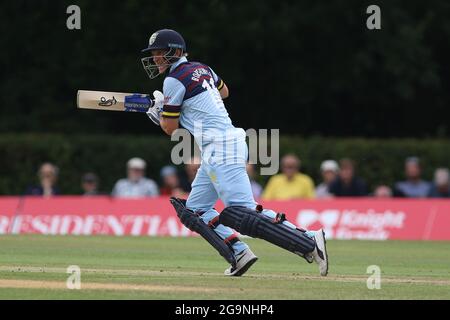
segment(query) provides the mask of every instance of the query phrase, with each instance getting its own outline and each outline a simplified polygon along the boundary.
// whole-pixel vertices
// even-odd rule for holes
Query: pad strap
[[[282,223],[282,222],[287,220],[285,214],[283,213],[277,213],[275,219],[274,217],[273,223],[277,224]]]
[[[221,238],[211,227],[204,223],[199,214],[192,211],[186,208],[186,200],[171,197],[170,200],[171,203],[175,209],[180,220],[188,229],[195,232],[199,234],[210,244],[216,249],[223,258],[235,268],[236,266],[236,260],[234,252],[229,243],[232,243],[233,239],[228,239],[228,243]]]
[[[213,229],[217,228],[217,227],[219,224],[219,216],[214,217],[212,220],[209,221],[208,226]]]
[[[226,208],[221,212],[219,220],[221,224],[232,228],[242,234],[257,238],[263,239],[269,242],[303,257],[313,251],[315,247],[315,240],[310,238],[299,230],[291,228],[281,223],[286,216],[282,214],[277,215],[276,221],[255,210],[239,206],[231,206]]]
[[[240,241],[240,240],[237,234],[235,233],[229,237],[224,239],[225,244],[226,244],[234,251],[232,247],[236,242]],[[220,216],[218,215],[209,221],[208,226],[209,227],[214,230],[214,229],[218,227],[220,223],[219,220]],[[201,216],[206,212],[198,212],[199,216]]]

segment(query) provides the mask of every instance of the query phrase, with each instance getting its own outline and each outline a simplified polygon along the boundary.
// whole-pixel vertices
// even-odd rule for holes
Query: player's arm
[[[179,119],[181,112],[181,108],[183,101],[185,93],[185,88],[183,84],[179,81],[171,77],[167,77],[164,81],[163,87],[164,99],[164,105],[161,114],[160,121],[160,125],[162,129],[166,134],[171,135],[175,130],[179,128]]]
[[[221,85],[220,90],[218,86],[218,89],[222,99],[224,99],[228,97],[229,96],[229,92],[228,88],[224,82],[222,81],[224,80],[219,80],[221,81]],[[220,87],[220,84],[219,85]]]
[[[160,125],[163,131],[170,136],[175,130],[179,128],[179,119],[177,118],[169,118],[162,116],[160,120]]]
[[[228,88],[222,79],[210,68],[209,68],[212,74],[215,85],[219,92],[222,99],[224,99],[228,97],[229,95],[229,90]]]

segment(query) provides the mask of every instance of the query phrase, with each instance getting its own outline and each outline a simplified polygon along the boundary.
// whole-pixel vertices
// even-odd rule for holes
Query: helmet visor
[[[154,79],[161,74],[160,69],[164,69],[164,71],[169,70],[170,66],[177,62],[181,56],[176,56],[176,49],[172,48],[166,51],[163,55],[154,55],[147,57],[141,58],[141,60],[143,67],[150,79]],[[158,64],[156,61],[159,60]]]

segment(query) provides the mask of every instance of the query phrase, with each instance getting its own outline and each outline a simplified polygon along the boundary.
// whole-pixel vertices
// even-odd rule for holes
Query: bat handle
[[[126,112],[147,112],[154,104],[154,100],[149,97],[148,95],[144,96],[142,96],[139,94],[135,94],[130,96],[125,97],[124,107]]]

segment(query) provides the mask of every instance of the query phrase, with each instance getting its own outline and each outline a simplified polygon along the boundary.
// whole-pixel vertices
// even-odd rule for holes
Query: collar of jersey
[[[183,63],[188,62],[188,61],[186,57],[181,57],[177,62],[171,65],[170,72],[174,71],[179,65]]]

